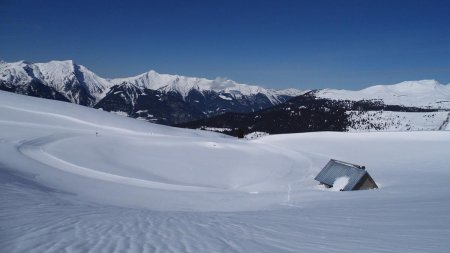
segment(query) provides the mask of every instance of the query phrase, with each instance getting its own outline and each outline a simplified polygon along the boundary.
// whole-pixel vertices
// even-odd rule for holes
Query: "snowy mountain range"
[[[24,61],[9,63],[0,61],[0,89],[22,94],[65,101],[115,112],[129,116],[165,124],[172,124],[199,119],[231,111],[236,112],[249,112],[262,109],[282,103],[295,96],[302,94],[302,91],[294,89],[279,90],[267,89],[261,87],[236,83],[231,80],[218,78],[214,80],[176,75],[160,74],[152,70],[137,76],[128,78],[108,79],[100,77],[85,67],[69,61],[51,61],[47,63],[32,63]]]
[[[391,85],[378,85],[357,91],[329,89],[303,91],[295,89],[275,90],[252,85],[240,84],[228,79],[218,78],[214,80],[176,75],[160,74],[152,70],[133,77],[112,79],[102,78],[87,68],[69,61],[51,61],[47,63],[32,63],[24,61],[9,63],[0,60],[0,89],[26,95],[70,102],[156,123],[207,129],[230,129],[229,133],[237,134],[237,129],[245,128],[247,132],[253,130],[272,133],[331,130],[336,131],[407,130],[436,130],[442,127],[443,121],[448,120],[446,111],[450,109],[450,85],[444,85],[434,80],[409,81]],[[433,113],[429,115],[403,114],[404,113]],[[434,122],[430,126],[429,119]],[[339,122],[332,122],[333,118]]]

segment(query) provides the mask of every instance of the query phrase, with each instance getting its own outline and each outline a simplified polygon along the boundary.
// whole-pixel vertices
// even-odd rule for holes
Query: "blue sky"
[[[34,62],[43,62],[55,59],[72,59],[104,77],[122,77],[136,75],[153,69],[159,72],[211,78],[226,77],[242,83],[256,84],[271,88],[334,88],[359,89],[370,85],[395,83],[405,80],[436,79],[443,83],[450,83],[450,1],[384,1],[354,0],[276,1],[223,1],[219,0],[201,1],[114,1],[96,1],[0,0],[0,59],[7,61],[28,60]]]

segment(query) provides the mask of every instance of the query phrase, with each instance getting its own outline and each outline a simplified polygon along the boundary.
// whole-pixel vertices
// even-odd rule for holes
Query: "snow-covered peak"
[[[178,75],[162,74],[150,69],[150,71],[134,77],[111,79],[110,81],[115,84],[121,84],[126,83],[138,86],[138,87],[156,90],[171,91],[177,91],[185,98],[191,90],[206,91],[213,91],[221,93],[227,93],[236,98],[243,96],[248,96],[255,95],[260,93],[266,95],[274,104],[279,102],[277,95],[292,95],[290,94],[300,95],[301,91],[293,89],[279,91],[267,89],[254,85],[240,84],[230,79],[219,77],[213,80],[203,78],[182,76]]]
[[[35,75],[40,79],[45,81],[48,85],[57,89],[58,90],[63,90],[66,83],[70,81],[73,82],[76,78],[75,71],[75,67],[72,61],[51,61],[47,63],[36,63],[35,66],[37,66],[39,71]]]
[[[340,100],[351,100],[355,101],[360,100],[383,100],[384,104],[399,105],[421,107],[446,108],[450,108],[450,85],[444,85],[435,80],[421,80],[417,81],[407,81],[391,85],[379,85],[373,86],[357,91],[343,90],[329,89],[319,90],[315,95],[319,97]]]
[[[32,67],[27,68],[27,67],[29,63],[22,61],[14,62],[10,63],[6,62],[2,61],[4,62],[0,62],[0,80],[12,83],[19,84],[24,84],[30,82],[33,78],[33,71]]]
[[[215,80],[211,80],[203,78],[182,76],[178,75],[160,74],[153,70],[147,72],[134,77],[111,79],[110,81],[116,84],[120,84],[125,82],[133,84],[142,88],[146,88],[156,90],[162,89],[167,91],[174,90],[181,91],[182,94],[186,94],[192,89],[196,89],[201,91],[206,90],[220,91],[227,90],[240,90],[250,92],[259,88],[258,86],[249,87],[245,87],[249,85],[238,84],[231,80],[223,78],[216,78]]]
[[[64,61],[51,61],[47,63],[38,63],[34,64],[39,68],[40,79],[45,80],[46,83],[58,90],[62,90],[67,89],[67,84],[78,84],[86,87],[92,93],[101,93],[107,88],[112,85],[105,79],[98,76],[84,66],[75,64],[72,60],[66,60]]]
[[[92,96],[97,97],[97,102],[112,84],[105,79],[98,76],[84,66],[75,64],[72,60],[65,60],[63,61],[51,61],[47,63],[33,63],[25,61],[20,61],[11,63],[3,62],[0,63],[0,79],[17,85],[21,85],[26,84],[35,79],[40,81],[44,84],[49,86],[64,94],[65,92],[72,91],[75,87],[87,89]],[[70,95],[68,99],[75,100],[78,98],[73,98]]]

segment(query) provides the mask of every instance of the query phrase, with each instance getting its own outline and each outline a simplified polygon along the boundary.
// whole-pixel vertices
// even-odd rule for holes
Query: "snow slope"
[[[249,142],[236,142],[233,138],[202,131],[183,130],[146,123],[127,118],[66,103],[58,103],[37,99],[32,99],[2,92],[1,120],[7,127],[4,131],[14,133],[13,129],[25,128],[24,132],[33,125],[40,137],[22,140],[14,147],[19,154],[58,170],[57,173],[39,173],[41,179],[50,187],[77,194],[81,199],[109,204],[132,206],[161,210],[218,210],[249,210],[262,208],[278,202],[276,196],[264,196],[260,202],[252,203],[249,192],[280,192],[285,195],[285,185],[278,183],[293,173],[294,162],[287,156]],[[77,177],[63,180],[59,177],[68,173]],[[296,158],[305,167],[309,161],[305,158]],[[211,159],[215,161],[214,168],[209,168]],[[230,194],[236,197],[225,200]],[[38,107],[33,101],[42,103]],[[179,191],[188,192],[180,196]],[[155,200],[160,204],[154,206]],[[130,200],[129,195],[135,196]],[[261,155],[265,157],[256,159]]]
[[[447,111],[428,112],[407,112],[385,111],[347,111],[348,117],[349,125],[347,130],[352,132],[357,131],[361,132],[362,131],[427,131],[446,130],[449,114]]]
[[[33,98],[0,91],[0,248],[7,252],[351,252],[363,250],[372,252],[446,252],[450,246],[450,198],[448,181],[450,177],[450,131],[426,132],[338,133],[331,132],[266,136],[252,141],[241,140],[210,132],[180,129],[151,124],[72,104]],[[341,192],[320,188],[313,178],[331,157],[365,166],[381,189],[355,192]]]
[[[314,94],[318,97],[339,100],[349,100],[353,101],[366,100],[381,100],[388,105],[399,105],[415,107],[420,107],[442,109],[450,109],[450,84],[444,85],[435,80],[422,80],[418,81],[407,81],[391,85],[376,85],[357,91],[343,90],[327,89],[319,90]]]

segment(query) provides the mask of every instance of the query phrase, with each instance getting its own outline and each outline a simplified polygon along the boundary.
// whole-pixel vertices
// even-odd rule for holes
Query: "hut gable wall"
[[[365,174],[367,175],[361,180],[361,184],[357,185],[354,190],[364,190],[378,188],[377,184],[374,181],[369,174]]]

